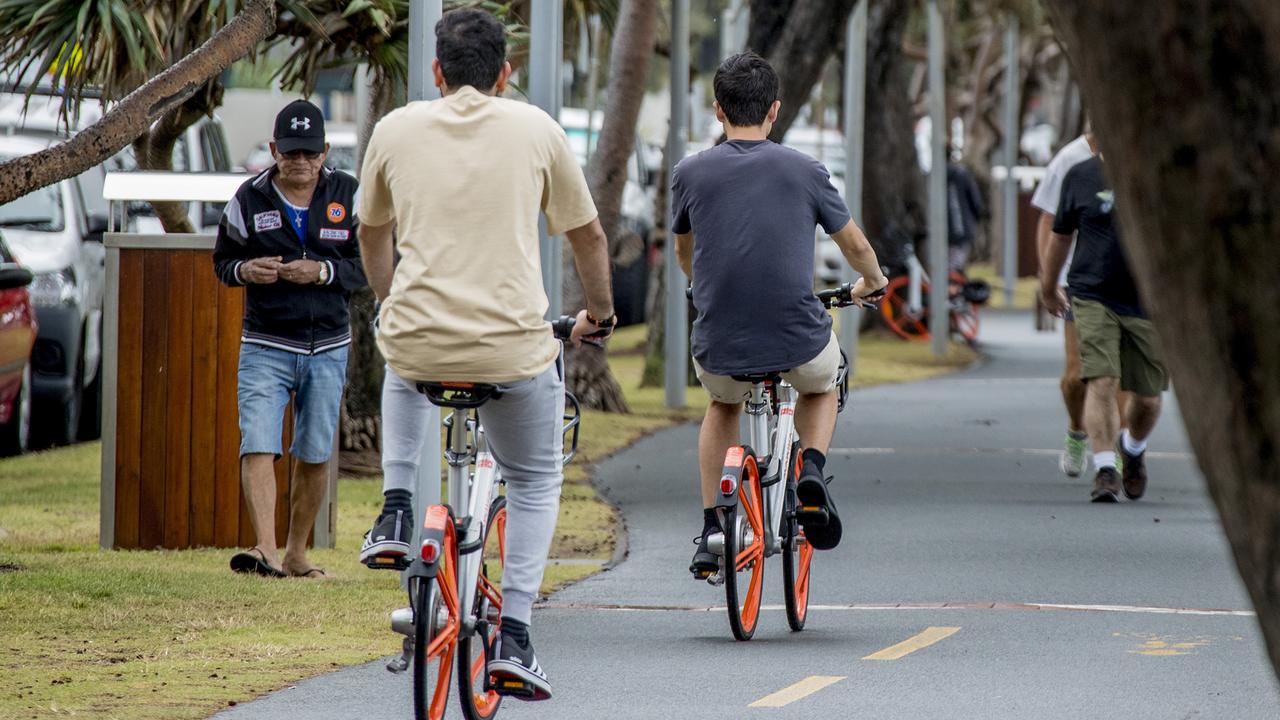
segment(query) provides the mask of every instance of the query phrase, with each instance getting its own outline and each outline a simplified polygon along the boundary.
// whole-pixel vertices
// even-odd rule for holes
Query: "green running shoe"
[[[1087,470],[1089,462],[1087,434],[1081,433],[1068,432],[1065,438],[1064,449],[1060,456],[1060,470],[1069,477],[1079,477]]]

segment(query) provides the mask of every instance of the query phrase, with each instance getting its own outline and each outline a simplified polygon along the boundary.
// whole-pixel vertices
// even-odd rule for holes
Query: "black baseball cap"
[[[281,110],[275,119],[274,138],[278,152],[284,153],[300,150],[315,153],[322,153],[325,149],[325,139],[324,120],[320,109],[311,102],[299,99],[290,103]]]

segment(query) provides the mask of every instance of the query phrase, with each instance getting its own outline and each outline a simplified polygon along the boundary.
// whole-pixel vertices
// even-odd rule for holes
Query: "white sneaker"
[[[1074,433],[1068,432],[1064,441],[1064,449],[1060,455],[1060,470],[1069,477],[1078,477],[1088,470],[1089,464],[1088,443],[1087,436],[1082,434],[1078,438]]]

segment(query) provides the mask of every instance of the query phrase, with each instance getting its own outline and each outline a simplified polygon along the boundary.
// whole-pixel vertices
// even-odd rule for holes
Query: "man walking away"
[[[1135,501],[1144,494],[1148,480],[1144,460],[1147,441],[1161,411],[1161,394],[1168,386],[1157,332],[1145,314],[1119,238],[1114,191],[1106,179],[1101,154],[1078,164],[1066,174],[1041,281],[1042,300],[1051,313],[1061,316],[1068,311],[1068,299],[1056,281],[1075,234],[1076,246],[1068,278],[1070,305],[1079,338],[1082,380],[1086,385],[1084,424],[1094,451],[1093,460],[1097,470],[1091,498],[1095,502],[1116,502],[1122,485],[1125,496]],[[1128,429],[1121,434],[1116,389],[1133,392],[1127,413]],[[1122,460],[1122,472],[1117,470],[1117,452]],[[1088,142],[1097,150],[1092,134]]]
[[[218,231],[214,253],[215,271],[223,284],[246,287],[238,377],[238,401],[241,436],[241,482],[258,544],[231,559],[232,570],[272,576],[325,577],[324,571],[307,563],[304,551],[323,497],[328,461],[332,452],[345,382],[350,335],[348,305],[350,294],[366,284],[355,238],[356,224],[352,210],[357,180],[323,165],[328,148],[320,109],[308,101],[296,100],[278,114],[271,151],[276,164],[244,183],[226,207]],[[276,483],[273,464],[280,456],[284,413],[292,393],[294,405],[293,442],[290,453],[297,460],[290,496],[290,526],[283,562],[277,553],[275,521]]]

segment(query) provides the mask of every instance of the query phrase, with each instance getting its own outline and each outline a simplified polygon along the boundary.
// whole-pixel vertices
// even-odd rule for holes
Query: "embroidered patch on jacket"
[[[255,232],[259,232],[282,228],[282,214],[277,210],[253,214]]]
[[[344,241],[349,239],[350,231],[346,229],[321,228],[319,232],[319,238],[323,240],[331,240]]]
[[[338,223],[344,221],[346,214],[346,210],[345,206],[337,202],[332,202],[327,207],[327,217],[331,223]]]

